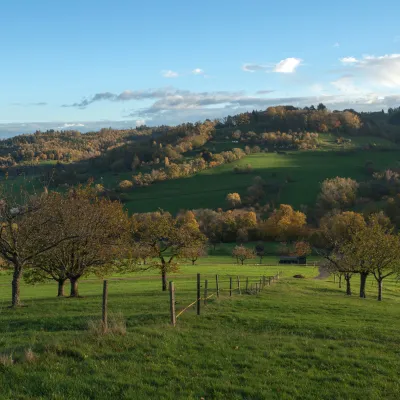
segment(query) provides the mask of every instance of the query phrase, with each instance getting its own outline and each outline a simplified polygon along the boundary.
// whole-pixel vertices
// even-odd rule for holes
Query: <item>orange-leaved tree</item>
[[[179,270],[178,260],[185,257],[188,249],[198,249],[203,248],[206,242],[206,238],[195,225],[191,219],[186,220],[183,218],[174,218],[170,213],[161,211],[159,212],[143,214],[133,214],[131,221],[131,239],[133,245],[144,246],[151,251],[151,258],[147,265],[146,269],[153,268],[159,269],[161,273],[163,291],[167,291],[167,273]]]

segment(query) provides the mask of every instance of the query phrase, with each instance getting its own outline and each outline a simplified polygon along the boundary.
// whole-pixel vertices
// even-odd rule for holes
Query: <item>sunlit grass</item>
[[[317,280],[318,269],[314,267],[235,265],[230,257],[209,257],[194,266],[184,265],[181,272],[170,277],[175,282],[177,309],[181,309],[196,299],[196,273],[200,272],[202,281],[209,279],[209,293],[215,292],[215,274],[219,273],[222,291],[220,300],[212,298],[206,306],[202,305],[202,316],[197,316],[193,307],[182,315],[174,329],[169,323],[169,294],[162,292],[159,277],[152,274],[137,276],[130,274],[128,280],[109,280],[109,312],[111,316],[122,316],[126,325],[126,335],[99,335],[88,329],[88,322],[101,319],[101,303],[102,281],[97,279],[81,282],[81,299],[56,299],[56,284],[23,286],[21,294],[26,307],[16,310],[7,309],[10,293],[10,276],[2,274],[0,282],[0,352],[5,362],[0,365],[0,398],[13,399],[53,398],[58,399],[201,399],[280,399],[284,398],[319,399],[397,399],[399,390],[400,348],[399,318],[400,286],[392,279],[385,283],[384,302],[376,302],[376,285],[371,278],[367,283],[367,299],[347,297],[332,279]],[[283,278],[257,295],[238,294],[237,289],[231,299],[227,290],[230,276],[240,275],[242,288],[246,277],[255,282],[260,276],[273,274],[284,269]],[[29,363],[26,359],[27,351],[35,355]],[[305,275],[305,279],[291,278],[298,273]],[[354,279],[355,293],[358,282]]]

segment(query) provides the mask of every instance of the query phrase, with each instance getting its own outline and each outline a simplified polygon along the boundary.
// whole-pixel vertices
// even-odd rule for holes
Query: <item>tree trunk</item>
[[[339,278],[339,288],[342,288],[342,276],[340,273]]]
[[[366,289],[366,282],[368,275],[368,273],[362,272],[360,274],[360,298],[366,298],[365,287]]]
[[[167,291],[167,279],[166,268],[164,267],[163,266],[161,271],[162,275],[162,291]]]
[[[192,259],[191,262],[192,260],[192,265],[195,265],[195,261],[197,261]]]
[[[66,281],[65,279],[61,279],[59,280],[58,281],[58,295],[56,296],[60,297],[64,297],[65,293],[64,292],[65,281]]]
[[[383,284],[383,280],[381,279],[379,280],[378,281],[378,301],[382,301],[382,294]]]
[[[241,265],[244,265],[244,260],[241,260]]]
[[[263,258],[264,257],[260,256],[260,260],[259,264],[262,264],[262,260]]]
[[[71,283],[70,292],[70,297],[79,297],[78,284],[78,279],[80,278],[70,278],[70,285]]]
[[[17,307],[21,305],[20,298],[20,283],[23,271],[23,267],[19,265],[14,265],[14,269],[12,283],[12,308]]]
[[[350,279],[351,281],[351,276],[349,274],[345,274],[346,286],[346,294],[350,296],[352,295],[351,288]]]

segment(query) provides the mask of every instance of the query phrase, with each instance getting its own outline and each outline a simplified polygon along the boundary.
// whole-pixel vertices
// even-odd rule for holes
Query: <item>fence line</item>
[[[171,322],[174,327],[176,324],[176,320],[188,310],[195,305],[197,305],[197,315],[200,315],[201,311],[201,302],[204,301],[204,305],[207,305],[207,300],[216,295],[218,299],[221,292],[229,292],[229,296],[231,298],[236,289],[238,294],[241,295],[242,293],[240,286],[240,277],[237,275],[237,288],[233,290],[233,280],[230,276],[229,285],[229,289],[224,289],[220,288],[219,283],[220,283],[218,275],[216,275],[216,291],[208,296],[208,279],[205,280],[204,285],[204,297],[201,297],[200,290],[201,292],[201,276],[198,272],[197,277],[197,299],[181,310],[176,314],[175,308],[176,304],[175,297],[175,290],[174,283],[170,281],[170,291],[174,292],[170,294],[170,304]],[[251,284],[251,288],[249,291],[249,277],[246,278],[246,287],[245,294],[260,293],[267,285],[267,278],[265,275],[255,282],[255,291],[253,288],[253,283]],[[278,280],[282,276],[283,272],[279,271],[276,275],[268,277],[268,286],[276,280]]]
[[[199,272],[197,275],[197,299],[181,310],[177,314],[176,311],[175,286],[173,281],[169,281],[170,322],[175,327],[177,319],[185,313],[190,308],[197,304],[197,315],[200,315],[201,307],[201,302],[204,301],[204,305],[207,305],[207,300],[215,296],[219,299],[221,290],[223,292],[229,292],[229,298],[237,289],[237,292],[240,296],[242,293],[240,285],[240,277],[237,275],[237,288],[233,290],[233,281],[231,276],[228,284],[230,284],[229,289],[224,289],[220,288],[219,283],[220,283],[218,274],[216,277],[216,291],[208,296],[208,280],[205,280],[204,291],[204,297],[201,297],[201,276]],[[104,280],[103,283],[102,310],[102,327],[103,333],[106,333],[108,329],[108,280]],[[249,277],[246,278],[246,288],[245,293],[249,294],[256,293],[260,293],[262,289],[264,289],[267,284],[267,278],[264,274],[255,284],[256,291],[254,291],[252,282],[249,291]],[[272,281],[278,280],[282,276],[283,272],[279,271],[276,275],[268,277],[268,286],[270,286]]]

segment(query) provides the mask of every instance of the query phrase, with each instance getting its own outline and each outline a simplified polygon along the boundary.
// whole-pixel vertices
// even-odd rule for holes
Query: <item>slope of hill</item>
[[[126,204],[130,211],[135,212],[155,211],[160,207],[175,213],[181,209],[214,208],[225,207],[225,198],[228,193],[237,192],[244,196],[254,177],[260,176],[278,191],[267,193],[268,198],[279,203],[291,204],[296,207],[314,204],[322,181],[327,178],[339,176],[363,180],[368,178],[364,167],[367,161],[372,161],[375,166],[380,169],[392,166],[400,161],[400,152],[362,151],[354,153],[328,152],[317,151],[313,152],[290,152],[286,154],[264,153],[250,155],[232,164],[227,164],[201,172],[195,176],[162,182],[132,191],[129,195]],[[253,168],[253,172],[246,174],[236,174],[233,169],[235,165],[243,166],[249,163]]]
[[[389,124],[389,114],[380,113],[357,114],[351,111],[342,112],[288,107],[271,107],[266,111],[240,114],[223,120],[169,127],[164,126],[152,128],[144,127],[133,130],[116,131],[109,129],[83,134],[75,131],[38,133],[0,141],[0,160],[4,177],[8,177],[7,185],[17,187],[26,179],[32,187],[52,182],[53,187],[61,190],[68,185],[86,182],[90,178],[103,187],[109,195],[121,199],[132,212],[153,211],[159,208],[175,212],[181,209],[214,208],[224,207],[226,195],[234,191],[244,197],[255,176],[262,177],[266,185],[266,201],[276,204],[283,202],[297,207],[314,204],[321,183],[324,179],[338,176],[354,178],[361,181],[367,178],[366,162],[378,169],[396,167],[400,157],[396,141],[400,128]],[[145,187],[134,187],[128,191],[118,191],[118,184],[124,180],[132,181],[132,175],[140,173],[145,174],[165,170],[166,161],[181,165],[203,157],[209,164],[205,170],[183,178],[162,180]],[[220,160],[211,168],[211,162],[219,160],[224,151],[230,151],[235,148],[256,152],[238,160],[220,165]],[[244,174],[235,173],[234,168],[249,165],[251,170]],[[308,131],[300,130],[303,125]]]

